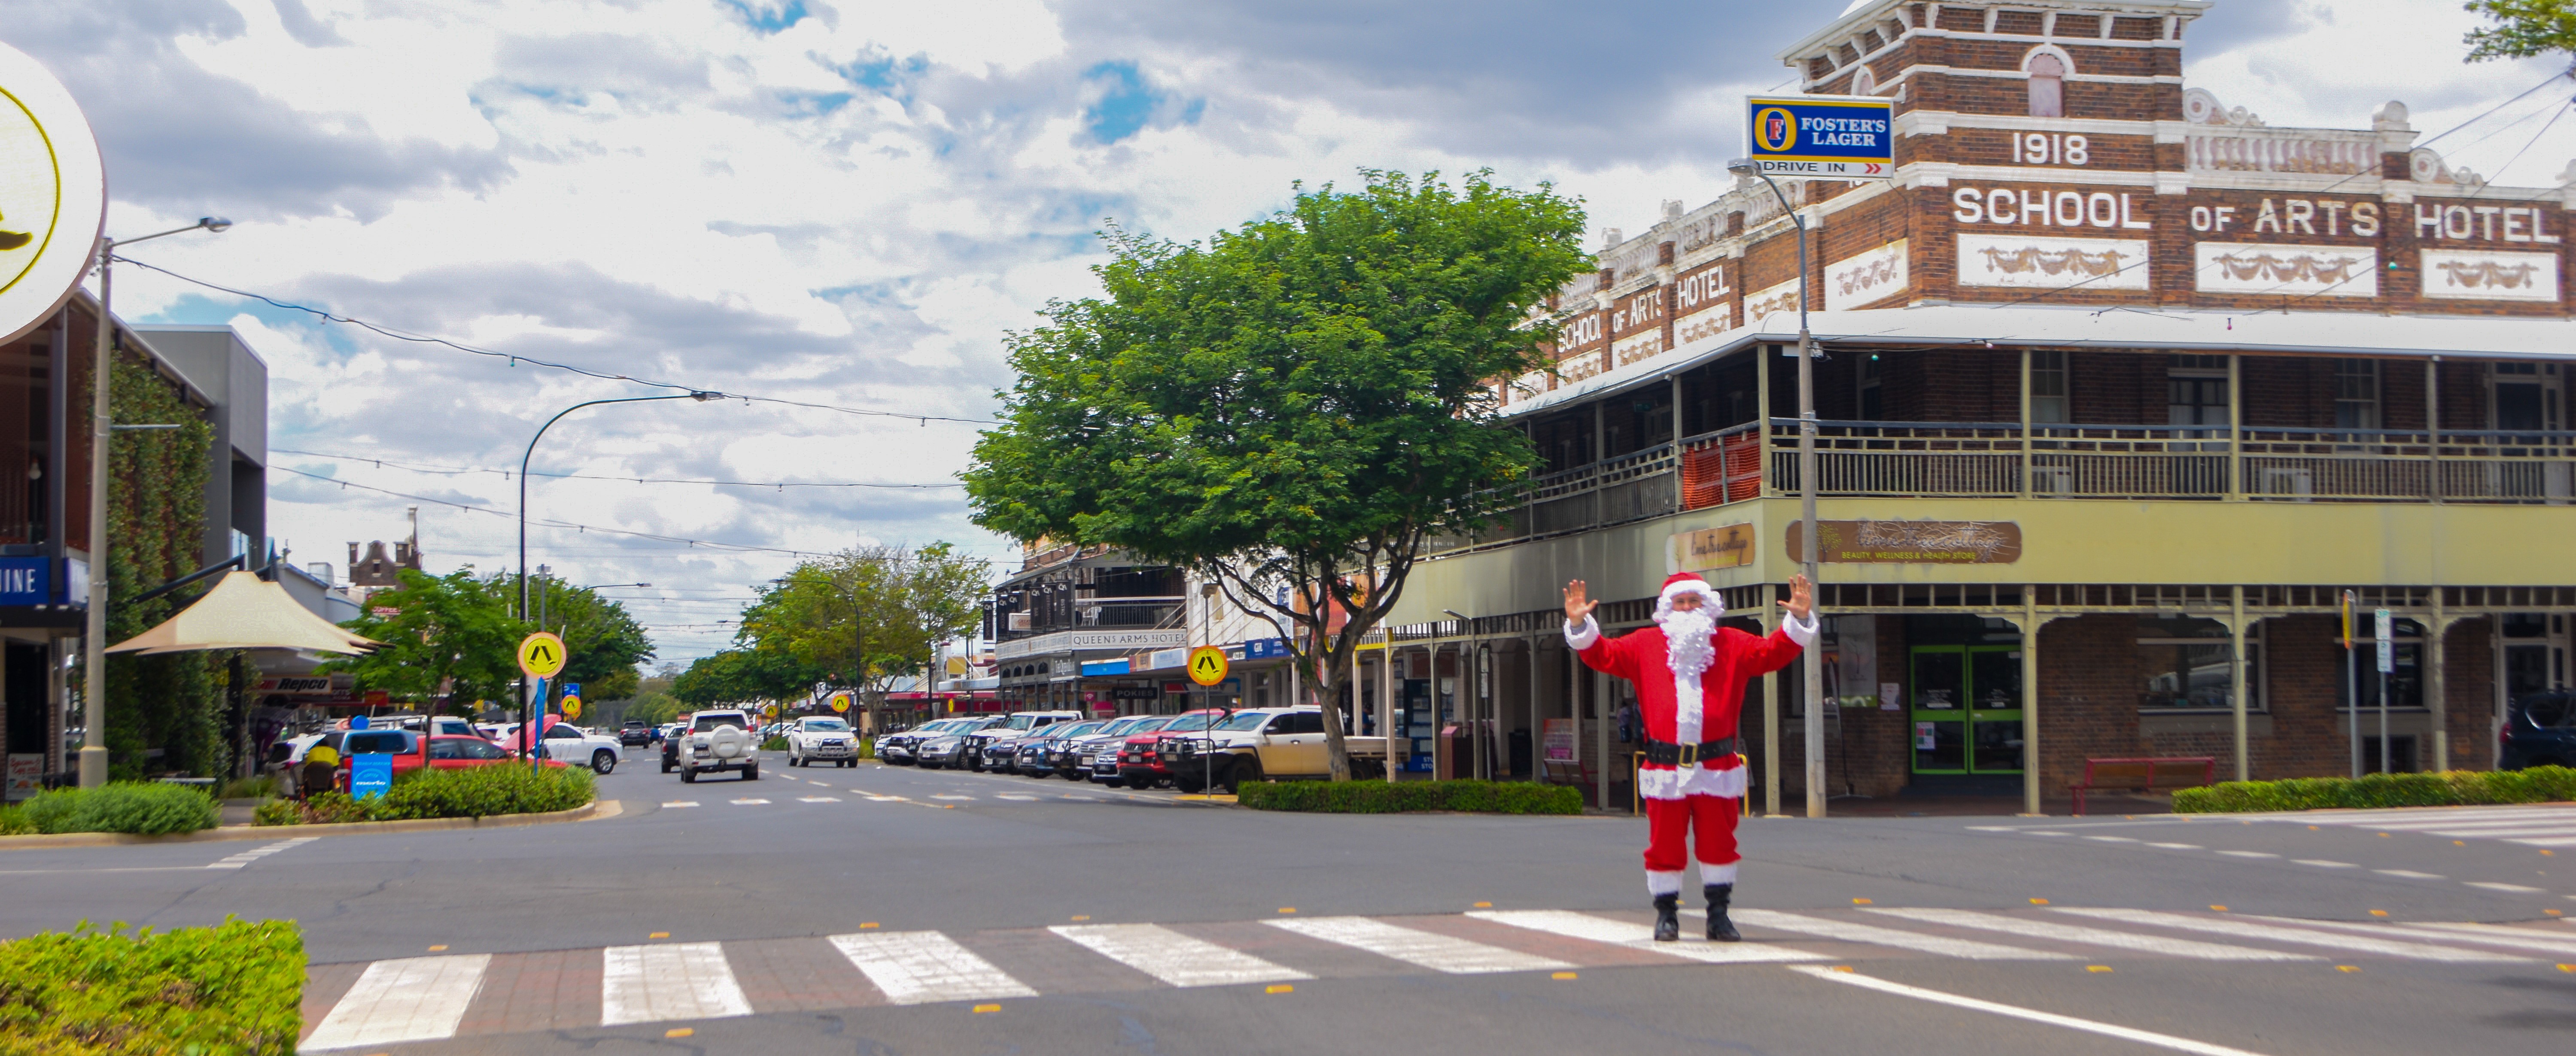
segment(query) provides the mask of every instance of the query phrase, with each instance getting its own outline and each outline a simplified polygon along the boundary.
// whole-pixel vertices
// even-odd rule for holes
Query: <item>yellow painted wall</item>
[[[1828,499],[1819,501],[1820,518],[1832,520],[1894,519],[2016,521],[2024,536],[2021,558],[2013,564],[1827,564],[1821,572],[1828,583],[2107,583],[2522,586],[2576,584],[2576,507],[2549,506],[1973,499]],[[1785,581],[1796,567],[1784,548],[1785,527],[1799,518],[1795,499],[1764,499],[1492,551],[1425,562],[1417,567],[1390,622],[1397,625],[1441,619],[1444,608],[1471,615],[1495,615],[1553,607],[1566,579],[1584,577],[1596,599],[1650,598],[1670,571],[1667,539],[1674,533],[1741,523],[1756,524],[1758,555],[1755,565],[1703,573],[1718,587]]]

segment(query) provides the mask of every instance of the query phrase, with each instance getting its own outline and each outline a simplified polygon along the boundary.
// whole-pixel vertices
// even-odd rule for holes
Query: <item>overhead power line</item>
[[[685,484],[771,488],[782,490],[787,487],[812,488],[949,489],[964,487],[959,483],[937,484],[908,484],[853,482],[791,482],[633,477],[596,474],[551,473],[530,470],[527,475],[536,477],[660,484]],[[377,457],[318,452],[272,447],[274,452],[371,464],[414,472],[448,475],[486,474],[508,479],[517,471],[505,469],[442,466]]]
[[[412,333],[188,276],[159,266],[117,255],[114,260],[157,272],[194,285],[243,298],[257,300],[279,308],[307,313],[327,321],[356,326],[397,341],[442,346],[477,356],[505,359],[514,366],[521,362],[595,378],[687,392],[717,391],[706,386],[678,384],[621,374],[608,373],[574,365],[476,347],[443,338]],[[981,425],[999,424],[988,420],[875,410],[722,391],[723,397],[855,415],[917,420],[924,426],[931,421]]]

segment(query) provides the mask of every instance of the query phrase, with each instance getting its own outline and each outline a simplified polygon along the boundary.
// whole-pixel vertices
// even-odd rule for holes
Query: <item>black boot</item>
[[[1677,942],[1679,934],[1678,909],[1678,894],[1664,894],[1655,896],[1653,903],[1657,916],[1653,936],[1655,942]]]
[[[1706,884],[1704,888],[1708,906],[1706,937],[1711,941],[1730,942],[1740,942],[1742,937],[1729,918],[1728,911],[1734,884]]]

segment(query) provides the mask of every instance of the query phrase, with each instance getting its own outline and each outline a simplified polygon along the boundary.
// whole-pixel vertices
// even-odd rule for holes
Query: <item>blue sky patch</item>
[[[1085,72],[1086,79],[1103,82],[1106,89],[1102,97],[1084,112],[1086,124],[1096,139],[1103,143],[1114,143],[1134,135],[1145,127],[1162,98],[1144,83],[1134,62],[1101,62]]]
[[[782,3],[754,2],[750,0],[720,0],[721,5],[732,10],[752,29],[764,35],[773,35],[791,27],[810,15],[803,0],[786,0]]]

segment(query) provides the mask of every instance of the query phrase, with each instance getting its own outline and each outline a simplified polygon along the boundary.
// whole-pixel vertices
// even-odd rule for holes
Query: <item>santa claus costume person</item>
[[[1686,835],[1697,827],[1697,859],[1708,907],[1707,938],[1716,941],[1741,941],[1727,914],[1740,863],[1735,831],[1747,785],[1738,723],[1746,680],[1787,667],[1817,635],[1809,580],[1794,575],[1782,629],[1766,638],[1715,625],[1724,608],[1706,580],[1685,572],[1665,580],[1650,627],[1605,640],[1590,614],[1599,603],[1586,600],[1586,583],[1571,580],[1564,591],[1565,639],[1589,667],[1633,682],[1646,737],[1645,760],[1637,779],[1650,825],[1650,841],[1644,857],[1647,885],[1657,916],[1654,939],[1673,942],[1679,938],[1678,899],[1683,884]]]

